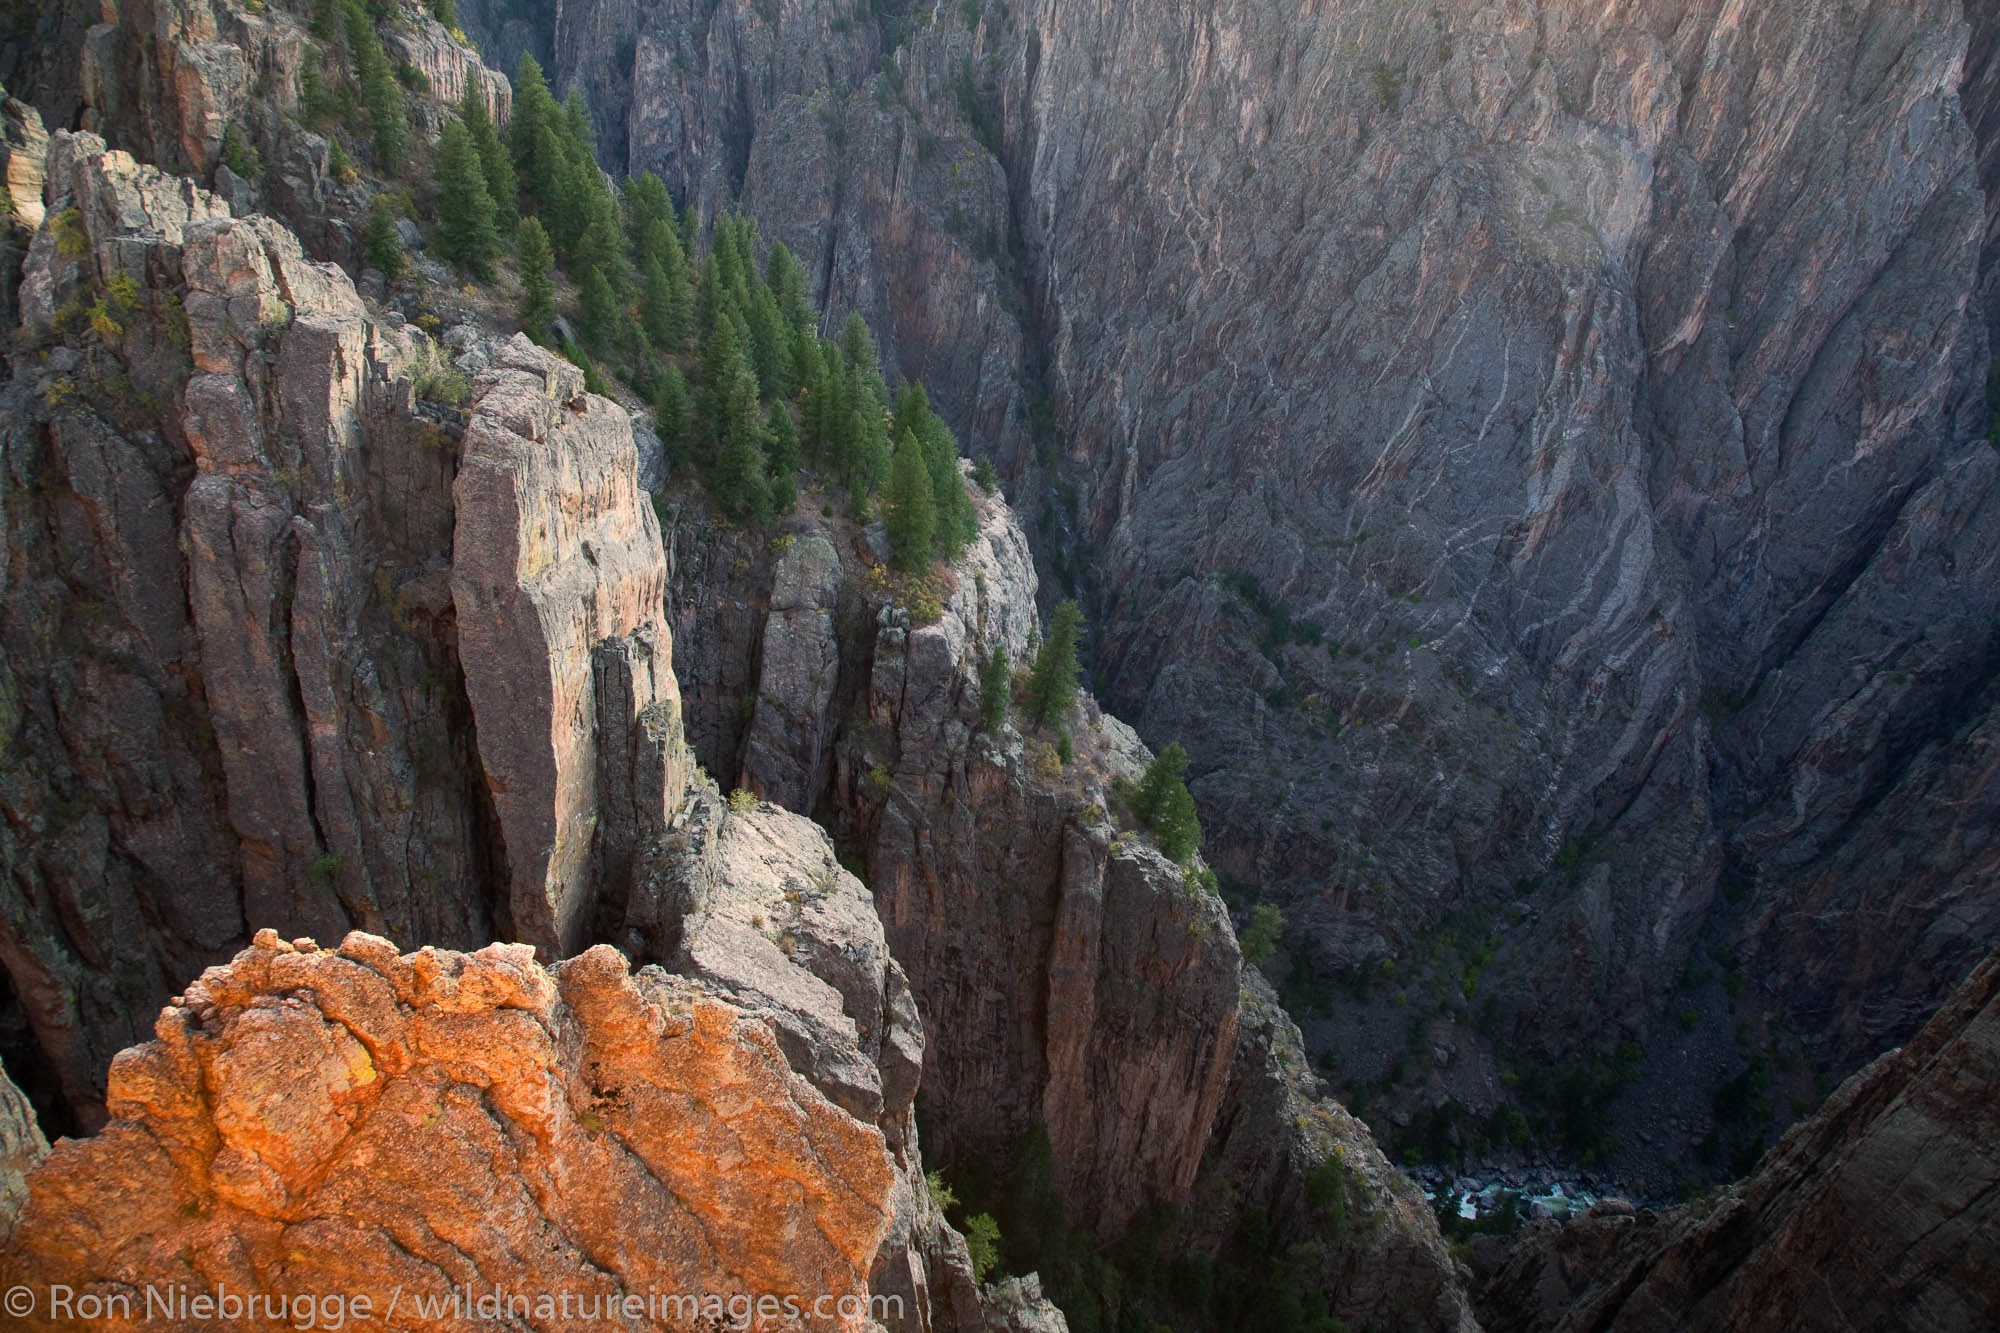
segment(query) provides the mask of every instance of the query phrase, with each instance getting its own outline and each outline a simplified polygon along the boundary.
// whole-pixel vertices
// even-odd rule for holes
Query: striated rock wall
[[[2000,1076],[2000,954],[1989,957],[1908,1045],[1884,1056],[1846,1082],[1816,1115],[1794,1127],[1748,1179],[1700,1203],[1658,1215],[1605,1209],[1568,1228],[1539,1223],[1509,1248],[1492,1246],[1474,1259],[1481,1270],[1480,1309],[1488,1330],[1601,1328],[1715,1330],[1753,1327],[1971,1330],[1991,1327],[2000,1313],[2000,1287],[1990,1262],[2000,1242],[2000,1167],[1992,1089]]]
[[[891,1223],[896,1174],[880,1130],[847,1114],[789,1068],[769,1021],[694,982],[647,968],[634,976],[616,951],[600,946],[546,972],[523,945],[495,945],[469,955],[426,949],[402,956],[385,940],[355,932],[335,951],[265,932],[228,966],[211,969],[161,1014],[153,1041],[123,1054],[113,1070],[110,1125],[94,1140],[62,1142],[30,1181],[30,1198],[0,1263],[9,1281],[115,1293],[171,1283],[288,1296],[372,1293],[378,1313],[400,1292],[393,1328],[456,1327],[435,1304],[466,1288],[645,1299],[658,1293],[866,1296],[869,1267]],[[635,1317],[624,1307],[628,1327],[684,1327],[670,1310]],[[851,1315],[824,1326],[861,1330],[874,1323]],[[56,1327],[61,1321],[29,1317],[23,1327]]]
[[[1152,739],[1186,741],[1219,867],[1279,888],[1325,970],[1404,952],[1455,908],[1521,903],[1485,976],[1501,1036],[1558,1057],[1645,1035],[1704,929],[1739,952],[1822,1060],[1848,1066],[1909,1033],[2000,932],[1979,742],[1992,710],[1996,456],[1986,445],[1987,317],[1978,294],[1990,225],[1991,23],[1982,6],[1636,0],[1458,12],[1399,0],[1344,0],[1299,12],[1252,5],[852,8],[840,0],[762,10],[742,4],[569,5],[549,27],[564,77],[632,65],[598,101],[600,136],[710,213],[737,200],[798,254],[817,257],[823,290],[878,320],[891,366],[931,378],[941,410],[1031,496],[1043,569],[1084,580],[1107,700]]]

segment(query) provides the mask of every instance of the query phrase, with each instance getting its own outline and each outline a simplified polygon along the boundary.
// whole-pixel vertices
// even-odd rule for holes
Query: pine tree
[[[803,391],[810,391],[811,387],[820,384],[826,373],[821,341],[808,332],[794,339],[794,360],[793,383]]]
[[[837,472],[841,470],[839,446],[850,411],[844,395],[845,385],[844,376],[833,372],[822,364],[819,374],[807,383],[804,405],[805,447],[809,456],[831,466]]]
[[[1036,655],[1028,686],[1028,712],[1035,722],[1046,725],[1066,715],[1075,702],[1077,691],[1078,664],[1076,656],[1082,624],[1080,609],[1074,600],[1065,600],[1056,609],[1049,630]]]
[[[878,409],[887,397],[879,369],[879,356],[865,319],[857,312],[850,312],[838,342],[852,382],[857,382],[868,389],[874,405]]]
[[[1184,784],[1176,784],[1166,795],[1162,809],[1152,826],[1156,844],[1163,855],[1177,864],[1187,864],[1199,849],[1203,836],[1192,796]]]
[[[326,90],[324,80],[316,63],[309,60],[302,65],[300,78],[299,114],[302,121],[310,128],[319,129],[325,124],[333,109],[332,100]]]
[[[656,173],[647,171],[629,179],[625,187],[624,198],[628,234],[634,246],[643,252],[647,250],[649,232],[657,222],[673,229],[676,224],[676,215],[670,194]]]
[[[797,492],[796,473],[800,463],[797,435],[790,410],[782,400],[773,404],[765,426],[766,456],[772,479],[771,492],[773,513],[788,513],[794,508]]]
[[[899,439],[893,456],[885,518],[891,548],[896,565],[907,572],[921,572],[928,569],[933,557],[933,541],[937,516],[930,475],[922,456],[921,447],[911,433],[904,432]]]
[[[457,31],[459,26],[455,0],[426,0],[426,6],[441,25],[448,30]]]
[[[846,457],[847,481],[851,492],[858,492],[864,495],[877,491],[889,480],[892,461],[886,442],[886,433],[879,411],[867,413],[857,407],[851,410],[843,446]]]
[[[997,645],[982,671],[980,686],[980,708],[983,726],[990,733],[999,733],[1005,725],[1011,697],[1011,665],[1006,645],[1002,643]]]
[[[488,192],[495,206],[495,225],[503,237],[513,233],[518,223],[518,187],[511,159],[492,121],[482,89],[469,85],[460,105],[460,114],[478,154]]]
[[[403,274],[405,261],[402,241],[398,231],[396,215],[386,199],[378,194],[373,198],[364,243],[364,257],[368,266],[374,268],[392,282]]]
[[[1187,752],[1178,742],[1172,742],[1162,749],[1148,766],[1131,799],[1134,814],[1144,823],[1152,825],[1165,809],[1170,792],[1177,786],[1185,787],[1184,776],[1188,763]]]
[[[541,132],[547,124],[554,105],[543,71],[531,54],[523,51],[513,83],[514,91],[512,115],[508,127],[508,142],[516,167],[532,194],[536,188],[531,169],[539,165],[537,158]]]
[[[612,349],[620,321],[619,306],[609,280],[601,269],[593,267],[585,271],[579,284],[579,334],[585,346],[593,355],[602,356]]]
[[[572,86],[563,104],[563,117],[568,140],[581,151],[581,156],[595,165],[596,153],[593,127],[586,104],[579,89]]]
[[[685,259],[672,223],[658,218],[648,224],[640,243],[641,281],[641,319],[648,333],[658,347],[672,353],[685,347],[692,318],[692,301]]]
[[[898,395],[892,432],[909,431],[919,440],[930,472],[938,511],[937,547],[940,557],[951,561],[977,531],[976,513],[967,494],[959,464],[958,445],[947,424],[930,409],[926,391],[921,383],[908,383]]]
[[[377,164],[387,172],[399,167],[407,145],[406,109],[403,94],[368,15],[359,0],[346,0],[343,12],[344,24],[362,101],[369,113]]]
[[[593,163],[590,174],[590,186],[583,211],[584,223],[575,248],[573,266],[579,268],[600,268],[614,284],[621,287],[630,282],[633,275],[625,238],[618,224],[616,207]]]
[[[725,318],[718,322],[703,347],[700,365],[700,382],[696,396],[697,439],[707,446],[719,447],[728,435],[739,376],[749,376],[754,391],[755,379],[744,356],[735,322]]]
[[[495,224],[495,206],[487,188],[484,168],[470,132],[460,120],[447,121],[440,137],[437,171],[439,193],[437,204],[439,226],[436,242],[438,255],[483,281],[491,278],[491,261],[502,251],[501,239]]]
[[[759,524],[768,521],[772,510],[767,476],[768,464],[763,445],[762,425],[756,409],[757,391],[754,376],[746,369],[739,369],[730,390],[729,426],[712,472],[711,487],[722,510],[734,523]]]
[[[691,462],[690,424],[688,418],[688,388],[685,379],[676,366],[668,365],[655,384],[651,400],[655,414],[655,428],[662,440],[668,460],[674,468],[686,468]]]
[[[1285,923],[1282,912],[1275,904],[1261,903],[1253,908],[1248,926],[1241,936],[1241,949],[1244,960],[1254,966],[1260,967],[1274,955],[1282,939]]]
[[[538,219],[529,216],[521,221],[517,240],[518,262],[523,290],[518,316],[523,328],[534,338],[545,337],[555,317],[555,287],[551,274],[553,255],[546,232]]]
[[[787,247],[780,242],[774,245],[766,264],[767,281],[779,311],[799,339],[812,339],[816,326],[816,320],[807,294],[805,273]]]
[[[727,241],[727,219],[718,219],[716,236],[705,259],[696,300],[696,334],[706,342],[719,322],[740,314],[743,284],[733,245]]]
[[[744,314],[749,325],[751,356],[763,393],[774,398],[788,398],[793,390],[791,346],[793,334],[781,315],[770,289],[760,282],[751,290]]]

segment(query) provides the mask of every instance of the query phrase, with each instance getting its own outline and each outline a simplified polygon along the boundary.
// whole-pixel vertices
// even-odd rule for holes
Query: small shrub
[[[898,603],[916,626],[936,624],[943,616],[944,587],[941,576],[934,572],[908,581],[899,594]]]
[[[1032,772],[1036,777],[1044,782],[1054,782],[1062,776],[1063,763],[1055,747],[1040,739],[1033,739],[1028,742],[1027,752]]]
[[[740,787],[731,791],[727,799],[728,809],[737,814],[746,814],[755,809],[759,801],[753,792]]]
[[[427,341],[409,366],[409,375],[419,399],[454,407],[462,407],[469,401],[470,387],[468,378],[453,362],[441,346]]]
[[[338,882],[339,873],[344,864],[344,857],[337,853],[325,853],[313,859],[308,868],[308,878],[315,887],[323,892],[333,892]]]
[[[1241,939],[1241,947],[1244,960],[1251,965],[1260,967],[1270,960],[1282,939],[1285,921],[1280,909],[1273,904],[1261,903],[1252,910],[1250,921]]]
[[[232,122],[226,128],[221,148],[221,154],[224,162],[235,175],[246,180],[256,180],[262,178],[264,167],[260,153],[244,134],[239,124]]]
[[[72,207],[54,216],[50,221],[51,229],[55,237],[59,256],[66,259],[80,259],[89,252],[90,245],[80,209]]]
[[[964,1233],[976,1283],[983,1283],[996,1267],[999,1259],[1000,1231],[992,1215],[983,1213],[967,1218]]]
[[[1384,62],[1378,62],[1374,71],[1374,79],[1380,103],[1385,111],[1394,112],[1399,109],[1407,77],[1407,66],[1391,66]]]

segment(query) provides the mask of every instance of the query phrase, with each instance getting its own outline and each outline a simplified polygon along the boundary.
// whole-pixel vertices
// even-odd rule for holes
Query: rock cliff
[[[144,161],[194,178],[228,197],[239,213],[266,211],[296,231],[314,256],[359,269],[359,238],[368,198],[352,192],[331,166],[329,138],[312,128],[325,113],[305,104],[307,67],[324,81],[334,35],[314,22],[317,6],[295,0],[143,0],[111,8],[84,33],[79,52],[83,126]],[[507,118],[512,88],[470,45],[446,31],[424,5],[390,5],[379,30],[386,55],[404,85],[409,127],[431,141],[469,89],[478,91],[497,120]],[[241,177],[224,162],[224,137],[233,125],[259,157],[259,172]]]
[[[630,68],[597,102],[601,139],[709,212],[736,201],[817,269],[823,292],[876,318],[890,363],[937,386],[936,402],[1030,496],[1043,569],[1083,578],[1105,698],[1151,738],[1187,742],[1219,869],[1278,889],[1322,972],[1407,954],[1457,908],[1507,917],[1484,980],[1499,1038],[1563,1057],[1650,1036],[1699,936],[1730,947],[1821,1062],[1848,1068],[1913,1030],[2000,931],[1981,740],[1992,719],[1996,455],[1987,446],[1985,264],[1992,38],[1984,6],[1811,3],[1773,8],[1644,0],[1450,12],[1401,0],[1344,0],[1318,7],[758,5],[567,5],[547,26],[560,76]]]
[[[134,1040],[175,982],[240,943],[251,919],[334,935],[355,924],[466,944],[498,934],[490,883],[490,811],[478,779],[448,590],[457,423],[450,409],[417,398],[409,367],[435,350],[415,332],[370,316],[342,272],[306,259],[296,238],[267,219],[234,220],[221,199],[84,135],[57,134],[49,156],[50,222],[34,238],[19,293],[27,347],[6,390],[7,573],[0,625],[6,663],[6,970],[33,1032],[44,1107],[61,1100],[88,1124],[112,1053]]]
[[[559,956],[578,951],[593,937],[598,893],[620,895],[635,847],[662,833],[681,801],[688,775],[663,597],[665,583],[658,521],[637,487],[637,458],[628,417],[616,404],[583,392],[583,372],[517,335],[480,376],[453,483],[452,599],[481,760],[505,844],[515,936]]]
[[[1113,824],[1113,778],[1137,778],[1147,754],[1128,730],[1086,700],[1073,728],[1074,763],[1063,765],[1046,736],[983,729],[978,708],[980,663],[1001,643],[1021,662],[1034,629],[1036,577],[1014,514],[998,497],[978,497],[979,534],[933,588],[901,581],[880,566],[876,535],[803,506],[775,535],[733,531],[715,521],[699,494],[669,495],[670,594],[693,741],[705,767],[728,780],[813,810],[864,866],[890,950],[906,969],[927,1033],[923,1078],[935,1159],[962,1166],[1005,1159],[1032,1128],[1046,1131],[1055,1183],[1071,1219],[1110,1240],[1152,1204],[1205,1212],[1201,1200],[1227,1199],[1187,1244],[1213,1255],[1244,1211],[1264,1210],[1284,1237],[1324,1256],[1311,1278],[1342,1318],[1366,1320],[1394,1309],[1435,1328],[1470,1320],[1432,1217],[1358,1123],[1324,1099],[1293,1028],[1261,981],[1246,978],[1226,907],[1136,834]],[[1325,1242],[1319,1207],[1305,1206],[1306,1178],[1337,1155],[1361,1226]]]
[[[1698,1203],[1660,1215],[1606,1207],[1568,1228],[1538,1223],[1508,1248],[1486,1240],[1474,1257],[1481,1276],[1480,1309],[1488,1330],[1563,1329],[1889,1328],[1968,1330],[1991,1327],[2000,1313],[2000,1288],[1990,1262],[2000,1240],[1993,1088],[2000,1075],[2000,954],[1989,957],[1911,1042],[1848,1080],[1816,1115],[1794,1127],[1748,1179]]]

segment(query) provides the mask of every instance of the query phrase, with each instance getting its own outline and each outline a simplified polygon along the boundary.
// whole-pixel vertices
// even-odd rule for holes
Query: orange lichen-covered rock
[[[891,1222],[896,1171],[880,1130],[845,1113],[789,1067],[767,1022],[687,979],[648,968],[634,975],[619,953],[602,945],[547,971],[522,944],[400,955],[385,940],[355,932],[335,951],[265,932],[229,965],[211,969],[160,1015],[154,1041],[121,1054],[110,1075],[110,1125],[95,1139],[62,1141],[28,1178],[28,1202],[0,1260],[0,1286],[25,1286],[37,1296],[26,1327],[202,1327],[232,1323],[226,1307],[192,1305],[196,1297],[328,1301],[392,1330],[465,1327],[480,1303],[507,1302],[516,1327],[555,1328],[597,1311],[592,1327],[687,1328],[707,1301],[754,1311],[758,1328],[802,1327],[812,1299],[835,1297],[812,1327],[867,1329],[868,1274]]]

